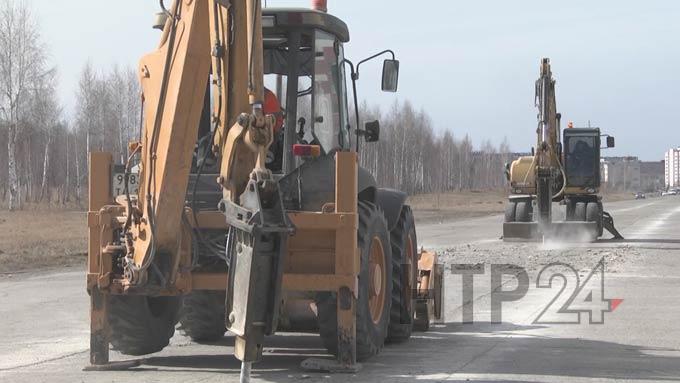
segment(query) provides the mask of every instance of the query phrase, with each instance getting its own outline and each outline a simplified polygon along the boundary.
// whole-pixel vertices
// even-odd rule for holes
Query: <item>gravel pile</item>
[[[626,262],[638,260],[640,256],[639,249],[628,246],[618,246],[600,247],[600,244],[595,244],[596,247],[587,247],[583,244],[543,243],[529,243],[507,242],[498,241],[491,243],[462,245],[438,250],[440,261],[446,265],[467,264],[512,264],[523,268],[530,272],[539,270],[549,264],[559,262],[565,263],[580,271],[591,270],[603,258],[607,272],[620,272],[622,267]]]

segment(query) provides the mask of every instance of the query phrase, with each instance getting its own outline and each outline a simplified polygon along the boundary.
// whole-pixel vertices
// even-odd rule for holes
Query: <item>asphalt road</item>
[[[419,244],[441,250],[443,260],[449,264],[485,263],[485,274],[475,275],[473,300],[467,302],[475,322],[463,325],[461,275],[446,273],[446,322],[425,333],[416,333],[408,343],[386,346],[382,353],[364,364],[360,373],[331,375],[305,372],[298,366],[304,358],[325,355],[320,340],[315,335],[283,334],[268,339],[264,361],[254,366],[253,381],[276,382],[303,380],[312,382],[351,381],[383,382],[498,381],[532,382],[631,381],[680,381],[680,305],[677,298],[680,290],[680,197],[613,203],[605,207],[615,216],[618,228],[627,239],[621,242],[603,241],[593,244],[507,244],[499,241],[502,217],[489,217],[419,226]],[[239,362],[231,356],[232,338],[226,337],[217,346],[197,345],[178,334],[164,351],[147,357],[140,368],[123,372],[82,372],[88,360],[88,306],[83,271],[24,275],[0,279],[0,322],[3,332],[0,344],[0,382],[107,382],[120,381],[161,382],[238,381]],[[583,283],[600,258],[605,262],[604,283],[589,283],[591,293],[579,302],[587,304],[597,301],[604,285],[603,299],[624,299],[614,311],[604,313],[604,324],[590,324],[588,313],[558,313],[548,310],[542,320],[563,321],[581,320],[580,324],[536,323],[537,318],[557,295],[558,301],[567,296],[559,292],[563,282],[557,277],[551,288],[537,288],[536,283],[539,269],[552,261],[573,265]],[[512,263],[527,271],[530,286],[525,294],[504,294],[505,299],[518,299],[502,303],[502,322],[492,324],[490,310],[495,293],[516,289],[518,284],[513,276],[506,275],[499,284],[490,279],[490,263]],[[112,360],[124,357],[112,352]]]

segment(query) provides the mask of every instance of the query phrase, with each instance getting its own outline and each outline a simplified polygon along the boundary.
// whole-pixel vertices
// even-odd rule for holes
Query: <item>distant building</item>
[[[615,191],[636,192],[642,190],[641,167],[641,162],[638,157],[630,156],[624,157],[603,157],[601,160],[601,181],[603,186],[610,191]]]
[[[665,184],[666,188],[671,188],[680,186],[680,147],[669,149],[665,154]]]
[[[658,191],[664,188],[665,180],[665,161],[644,161],[640,163],[641,191],[648,192]]]

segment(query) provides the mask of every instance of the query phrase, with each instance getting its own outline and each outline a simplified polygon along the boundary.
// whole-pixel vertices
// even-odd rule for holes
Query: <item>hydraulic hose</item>
[[[216,1],[214,4],[214,32],[216,40],[213,55],[216,59],[217,64],[215,70],[215,81],[217,85],[217,110],[213,117],[213,130],[210,137],[209,145],[213,144],[217,132],[219,128],[220,121],[220,117],[222,113],[222,97],[223,93],[222,84],[222,57],[224,50],[220,37],[219,24],[220,26],[220,15],[218,11],[218,5]],[[197,188],[205,166],[210,150],[206,150],[203,154],[202,158],[198,167],[196,178],[192,190],[192,195],[191,206],[193,221],[196,226],[193,230],[201,243],[207,244],[198,228],[198,224],[196,202],[196,196]]]
[[[153,205],[154,196],[156,189],[151,191],[155,173],[155,152],[164,106],[168,86],[170,69],[173,54],[177,22],[179,16],[181,1],[175,1],[173,10],[171,14],[170,31],[161,84],[159,101],[157,109],[149,147],[149,159],[150,163],[149,176],[147,181],[146,200],[146,208],[148,216],[148,220],[151,233],[149,253],[142,264],[138,269],[138,271],[146,270],[153,261],[157,252],[155,240],[156,233],[155,228],[155,208]]]

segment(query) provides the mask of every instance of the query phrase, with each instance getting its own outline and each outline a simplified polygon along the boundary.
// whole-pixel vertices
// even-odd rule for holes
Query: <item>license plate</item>
[[[114,166],[112,173],[112,193],[114,197],[120,195],[125,195],[125,174],[124,167]],[[128,182],[128,187],[130,195],[135,195],[138,193],[139,183],[139,178],[137,173],[130,172]]]

